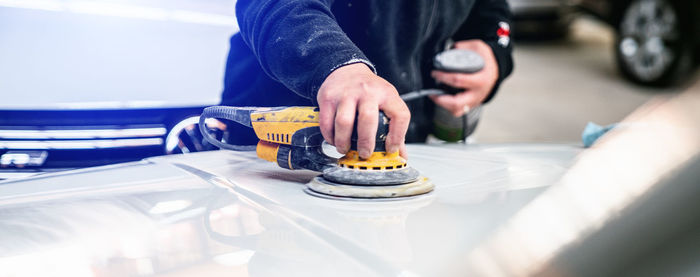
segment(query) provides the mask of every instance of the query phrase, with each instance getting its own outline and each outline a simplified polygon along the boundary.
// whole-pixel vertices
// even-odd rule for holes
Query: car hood
[[[289,171],[257,158],[253,152],[217,151],[158,157],[137,162],[43,175],[4,183],[0,187],[0,268],[10,276],[68,275],[75,276],[125,276],[154,274],[163,276],[206,275],[276,276],[280,275],[343,276],[438,276],[446,274],[516,212],[560,179],[582,148],[569,145],[409,145],[409,163],[436,184],[435,190],[427,195],[393,201],[345,201],[317,198],[304,192],[304,184],[318,174],[310,171]]]

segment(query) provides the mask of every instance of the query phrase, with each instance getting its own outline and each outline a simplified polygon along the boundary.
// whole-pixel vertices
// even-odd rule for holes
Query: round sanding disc
[[[385,171],[361,170],[351,169],[334,166],[323,171],[323,176],[326,180],[334,183],[356,185],[394,185],[405,184],[417,181],[420,175],[417,170],[411,167],[407,167],[402,169]]]
[[[311,182],[307,183],[308,188],[316,192],[328,195],[343,197],[358,198],[391,198],[411,196],[427,193],[433,190],[434,186],[426,177],[419,176],[416,181],[408,183],[396,185],[384,185],[378,186],[338,184],[325,179],[321,176],[313,178]]]

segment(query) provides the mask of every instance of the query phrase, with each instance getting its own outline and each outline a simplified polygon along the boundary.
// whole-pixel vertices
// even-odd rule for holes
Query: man
[[[325,140],[334,145],[340,153],[346,153],[350,146],[350,137],[356,119],[358,127],[358,151],[361,158],[367,158],[373,150],[379,109],[391,119],[386,145],[388,152],[401,151],[402,156],[406,156],[404,141],[413,142],[424,141],[432,128],[432,114],[436,103],[459,117],[467,110],[490,100],[501,81],[512,71],[511,47],[508,35],[510,14],[506,0],[357,0],[239,0],[235,9],[241,31],[231,38],[231,48],[227,63],[222,104],[234,106],[269,106],[318,105],[320,109],[320,128]],[[449,40],[457,41],[453,47],[471,49],[481,55],[485,61],[484,70],[473,74],[451,73],[432,70],[432,58],[444,49]],[[408,108],[398,94],[436,86],[436,81],[464,90],[456,95],[444,95],[410,102]],[[252,130],[233,125],[228,127],[234,144],[253,144],[257,141]]]

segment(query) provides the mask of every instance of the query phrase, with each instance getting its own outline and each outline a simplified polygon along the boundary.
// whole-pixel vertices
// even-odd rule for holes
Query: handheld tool
[[[420,176],[417,170],[409,166],[406,161],[397,153],[387,153],[385,149],[385,139],[389,129],[389,119],[380,111],[374,152],[368,160],[360,159],[357,149],[357,132],[356,127],[352,135],[350,151],[338,160],[325,154],[322,149],[323,138],[320,131],[318,107],[237,107],[215,106],[205,108],[200,118],[200,130],[207,141],[223,149],[238,150],[247,150],[244,146],[226,144],[211,137],[206,130],[205,122],[206,118],[218,118],[231,120],[254,129],[259,141],[256,147],[256,151],[259,158],[276,163],[282,168],[291,169],[306,169],[324,173],[307,184],[308,192],[315,195],[337,197],[366,198],[389,198],[411,196],[430,192],[435,186],[424,177]]]
[[[470,130],[469,117],[469,113],[470,107],[467,108],[462,116],[456,117],[449,111],[441,107],[437,106],[435,110],[435,114],[433,118],[434,128],[433,133],[436,137],[449,142],[463,141],[466,142],[466,137],[474,130]],[[452,49],[440,53],[435,56],[433,64],[435,69],[448,72],[463,73],[476,73],[483,69],[485,62],[479,54],[473,51],[464,49]],[[442,84],[441,83],[440,88],[450,94],[455,94],[464,90],[455,88]]]
[[[471,133],[469,126],[475,124],[468,124],[476,120],[467,118],[472,114],[467,114],[468,110],[466,110],[464,115],[459,117],[454,117],[451,112],[441,107],[437,106],[435,110],[435,114],[433,118],[434,128],[433,133],[436,137],[449,142],[466,141],[466,137]],[[483,69],[485,62],[479,54],[473,51],[465,49],[451,49],[442,52],[436,55],[433,60],[433,65],[435,69],[448,72],[463,73],[476,73]],[[402,99],[407,102],[422,97],[430,95],[453,94],[461,92],[462,90],[442,84],[437,89],[426,89],[412,92],[401,95]],[[472,109],[473,113],[478,114],[479,108]]]
[[[467,73],[475,73],[481,71],[486,63],[479,54],[473,51],[465,49],[451,49],[438,53],[433,60],[433,65],[435,69],[448,72]],[[405,102],[411,101],[419,98],[431,95],[454,94],[460,91],[448,86],[443,85],[438,88],[427,89],[423,89],[402,94],[401,97]]]

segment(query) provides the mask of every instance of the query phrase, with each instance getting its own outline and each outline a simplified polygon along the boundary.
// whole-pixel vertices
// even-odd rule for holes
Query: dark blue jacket
[[[315,105],[317,91],[328,74],[342,65],[359,62],[367,64],[379,75],[394,85],[400,93],[436,86],[430,75],[433,55],[444,50],[446,40],[482,39],[492,48],[499,66],[499,77],[496,87],[487,100],[491,98],[500,83],[512,70],[511,44],[507,35],[510,22],[510,11],[505,0],[330,0],[238,0],[236,10],[240,31],[231,38],[231,48],[227,63],[222,104],[237,106],[270,106]],[[407,142],[424,140],[431,127],[433,105],[428,98],[408,103],[413,116]],[[235,137],[243,137],[247,131],[248,138],[233,143],[255,143],[251,130],[234,127]]]

